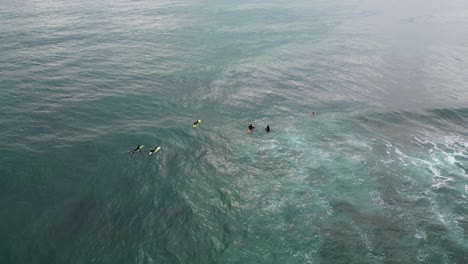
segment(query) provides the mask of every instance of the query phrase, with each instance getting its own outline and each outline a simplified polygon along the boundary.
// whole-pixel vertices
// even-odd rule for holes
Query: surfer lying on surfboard
[[[193,125],[194,128],[198,126],[201,122],[201,120],[198,120],[194,122]]]
[[[128,153],[131,153],[132,154],[136,152],[140,152],[143,147],[143,145],[138,144],[136,148],[133,150],[128,151]]]
[[[157,152],[162,148],[160,147],[153,147],[155,148],[151,150],[149,154],[152,155]]]

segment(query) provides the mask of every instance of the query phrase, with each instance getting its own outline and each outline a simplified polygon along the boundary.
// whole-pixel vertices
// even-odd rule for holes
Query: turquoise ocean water
[[[188,1],[70,0],[1,0],[0,9],[0,263],[143,263],[468,263],[468,1],[340,0],[192,0]],[[128,154],[137,144],[145,145],[143,153]],[[156,155],[148,156],[148,151],[157,144],[163,148]],[[246,134],[249,123],[257,127],[253,134]],[[199,127],[192,129],[195,119],[203,119]],[[262,130],[268,124],[273,130],[268,134]]]

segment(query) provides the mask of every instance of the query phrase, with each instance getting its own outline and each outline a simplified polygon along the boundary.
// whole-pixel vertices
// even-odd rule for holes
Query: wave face
[[[468,56],[468,4],[463,1],[384,1],[258,0],[128,1],[4,0],[0,8],[0,141],[0,263],[396,263],[468,263],[468,82],[466,67]],[[146,145],[141,153],[127,154],[138,144]],[[158,154],[147,155],[154,146],[162,146]],[[196,129],[191,126],[197,118],[203,121]],[[247,133],[248,124],[256,126],[252,134]],[[272,128],[270,134],[262,130],[267,124]]]

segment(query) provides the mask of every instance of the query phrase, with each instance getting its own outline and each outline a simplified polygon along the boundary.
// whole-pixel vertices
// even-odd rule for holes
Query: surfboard
[[[197,122],[193,124],[193,128],[196,128],[201,122],[201,120],[197,120]]]
[[[149,155],[150,155],[154,154],[160,151],[161,147],[158,146],[155,150],[154,152],[150,152]]]

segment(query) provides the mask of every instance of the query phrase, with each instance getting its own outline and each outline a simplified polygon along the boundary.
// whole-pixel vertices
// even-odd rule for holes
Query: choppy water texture
[[[0,263],[283,263],[468,263],[468,1],[339,0],[293,0],[289,1],[205,0],[178,1],[2,0],[0,4]],[[145,144],[144,152],[128,155],[127,151],[138,144]],[[150,148],[160,144],[162,150],[154,156],[146,155]],[[251,134],[246,134],[249,122],[258,128]],[[200,117],[202,124],[194,130],[191,124]],[[262,130],[268,123],[273,131],[268,134]]]

